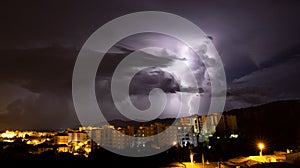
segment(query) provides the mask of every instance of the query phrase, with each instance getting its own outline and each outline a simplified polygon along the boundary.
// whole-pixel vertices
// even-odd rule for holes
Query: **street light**
[[[258,147],[260,150],[260,156],[262,156],[262,151],[264,148],[265,147],[263,143],[258,143]]]

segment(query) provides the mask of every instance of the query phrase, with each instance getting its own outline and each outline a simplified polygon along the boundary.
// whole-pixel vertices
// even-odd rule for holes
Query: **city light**
[[[177,145],[177,141],[173,141],[173,146],[176,146]]]
[[[262,143],[258,143],[258,147],[260,150],[260,156],[262,156],[262,152],[265,147],[266,146]]]

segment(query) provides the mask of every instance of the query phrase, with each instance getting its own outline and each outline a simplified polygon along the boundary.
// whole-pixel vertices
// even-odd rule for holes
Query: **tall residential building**
[[[201,116],[195,115],[191,115],[193,116],[183,117],[178,120],[179,124],[177,127],[177,140],[180,146],[185,146],[190,145],[197,146],[198,144],[198,136],[201,132],[203,120],[204,118]]]
[[[78,131],[68,131],[68,142],[83,142],[87,139],[87,135],[86,132],[80,131],[82,132]]]
[[[236,117],[235,115],[229,114],[223,114],[221,118],[217,127],[217,131],[219,135],[223,135],[223,136],[227,134],[237,134],[238,130],[237,122]]]
[[[202,134],[205,135],[213,135],[215,133],[216,129],[217,126],[222,115],[222,113],[216,112],[206,116],[204,123],[203,121]]]
[[[56,133],[58,134],[54,135],[54,144],[61,145],[62,144],[66,144],[67,146],[68,142],[68,134],[66,133]]]

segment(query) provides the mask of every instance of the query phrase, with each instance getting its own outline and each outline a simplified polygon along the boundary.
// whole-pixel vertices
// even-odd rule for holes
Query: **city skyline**
[[[134,123],[128,123],[125,121],[126,126],[119,126],[115,123],[111,123],[107,125],[90,126],[79,126],[76,128],[68,128],[64,130],[6,130],[0,132],[0,138],[1,144],[7,144],[1,151],[10,151],[6,148],[16,148],[19,143],[27,147],[26,151],[31,155],[37,157],[48,152],[53,152],[57,155],[64,153],[83,156],[86,158],[90,158],[92,154],[102,149],[104,149],[122,156],[146,157],[161,153],[175,147],[184,149],[192,146],[196,148],[205,142],[209,142],[209,138],[214,137],[219,139],[228,138],[238,138],[239,132],[235,114],[225,114],[215,113],[209,116],[202,116],[194,115],[168,121],[164,119],[138,125]],[[217,121],[220,116],[221,118],[220,122]],[[219,135],[214,135],[216,131]]]

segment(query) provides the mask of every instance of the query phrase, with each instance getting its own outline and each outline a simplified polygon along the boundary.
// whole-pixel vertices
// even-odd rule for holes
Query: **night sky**
[[[253,1],[248,0],[238,1],[219,0],[215,1],[184,1],[168,0],[162,1],[156,0],[145,2],[137,1],[111,1],[12,1],[2,2],[0,6],[0,16],[1,20],[0,37],[0,129],[62,129],[79,125],[72,99],[72,75],[76,58],[82,46],[92,33],[108,21],[129,13],[143,11],[161,11],[176,14],[189,20],[197,25],[204,31],[215,46],[223,62],[227,83],[227,97],[224,111],[267,103],[279,100],[294,99],[300,98],[300,11],[300,1],[295,0],[277,1]],[[102,66],[104,73],[97,76],[96,83],[97,96],[109,95],[109,75],[112,70],[109,63],[114,65],[127,53],[144,45],[159,45],[167,47],[177,41],[153,34],[149,34],[128,38],[116,45],[107,59],[107,63]],[[148,105],[143,100],[151,88],[158,87],[171,95],[178,90],[178,84],[172,75],[160,69],[150,68],[143,71],[134,78],[131,88],[132,100],[140,100],[135,105],[141,109]],[[108,120],[121,117],[112,106],[112,102],[100,99],[100,103]],[[162,117],[172,117],[173,106],[171,103]],[[205,71],[198,71],[201,81],[205,80]],[[210,90],[203,85],[199,90],[203,93]]]

